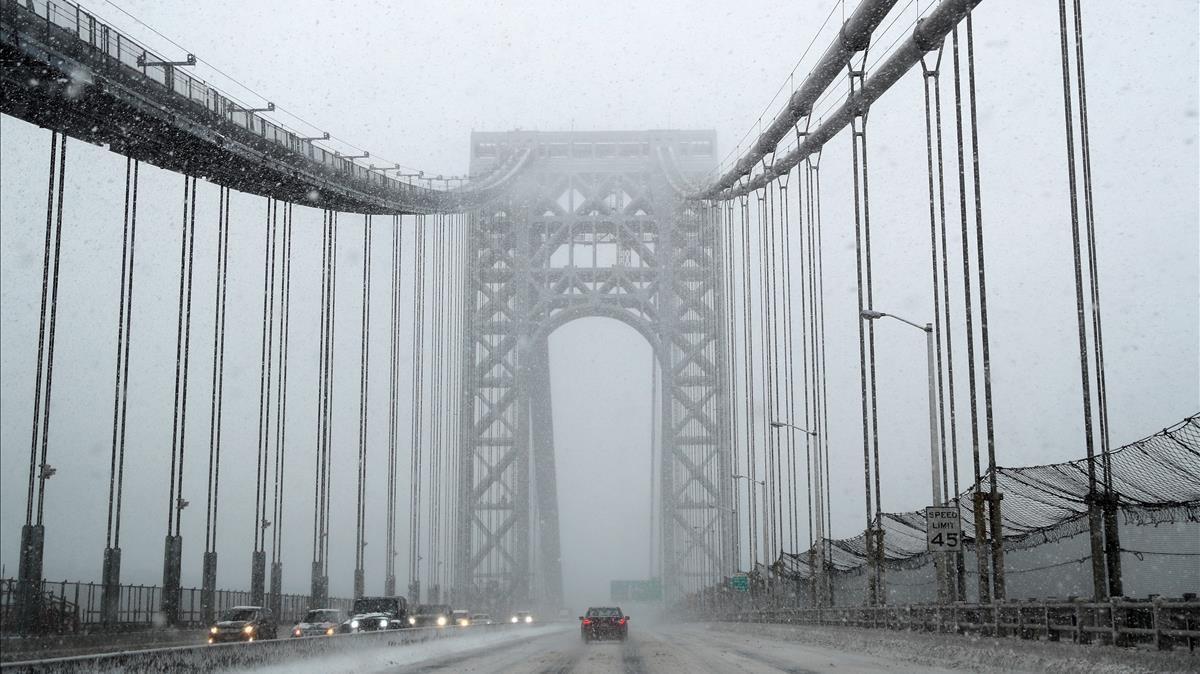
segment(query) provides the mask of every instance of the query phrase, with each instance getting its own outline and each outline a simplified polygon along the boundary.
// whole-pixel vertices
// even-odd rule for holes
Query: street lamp
[[[886,317],[890,317],[923,331],[926,335],[927,351],[928,406],[932,491],[934,505],[944,505],[940,476],[939,438],[937,433],[935,356],[933,326],[929,323],[922,325],[893,314],[871,310],[863,310],[860,315],[863,320],[875,320]],[[945,579],[941,578],[939,585],[939,597],[944,603]],[[941,561],[941,556],[937,555],[934,560]],[[939,573],[939,578],[944,574]]]
[[[769,422],[770,426],[777,429],[780,428],[789,428],[803,432],[814,437],[818,435],[817,431],[810,430],[782,421],[775,420]]]

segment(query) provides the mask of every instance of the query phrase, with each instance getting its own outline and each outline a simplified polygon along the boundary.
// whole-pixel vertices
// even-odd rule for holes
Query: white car
[[[531,612],[527,611],[516,611],[510,619],[510,623],[515,624],[530,624],[534,622]]]
[[[492,625],[496,623],[490,615],[491,614],[481,613],[476,613],[471,616],[470,621],[472,625]]]
[[[313,609],[307,612],[303,619],[292,628],[292,638],[312,636],[331,636],[337,633],[340,624],[346,620],[346,613],[343,609],[331,608]]]

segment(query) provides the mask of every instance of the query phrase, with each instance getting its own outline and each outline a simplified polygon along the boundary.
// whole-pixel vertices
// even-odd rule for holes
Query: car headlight
[[[334,635],[335,631],[336,630],[332,627],[331,627],[326,630],[326,635],[330,636]]]
[[[416,621],[417,622],[415,617],[409,617],[408,620],[409,625],[416,625]]]
[[[515,616],[514,615],[511,619],[511,623],[518,623],[518,618]]]
[[[378,622],[379,627],[385,628],[389,625],[389,621],[385,619],[380,619]]]
[[[217,634],[219,629],[215,626],[214,626],[210,628],[210,633],[213,634]]]
[[[351,629],[355,629],[359,628],[360,624],[360,623],[357,619],[350,621],[350,625]]]
[[[533,619],[532,620],[532,616],[526,616],[524,620],[527,623],[531,623]]]
[[[247,634],[251,634],[255,631],[255,627],[252,625],[247,625],[243,627],[243,632]]]
[[[294,636],[299,637],[302,633],[301,629],[297,628],[293,631]]]
[[[437,625],[440,626],[445,626],[447,621],[445,617],[440,615],[437,619]]]

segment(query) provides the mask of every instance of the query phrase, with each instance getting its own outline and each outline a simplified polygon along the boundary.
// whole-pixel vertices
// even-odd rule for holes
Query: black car
[[[262,639],[276,639],[277,624],[271,610],[260,606],[237,606],[229,609],[222,613],[216,623],[209,628],[208,644],[232,641],[254,641]]]
[[[445,604],[422,604],[417,607],[414,613],[409,615],[407,623],[414,627],[446,627],[450,622],[453,611],[452,606]]]
[[[408,626],[410,622],[407,601],[404,596],[381,596],[377,597],[362,597],[355,600],[350,612],[351,616],[380,613],[387,615],[389,629],[396,629]]]
[[[590,607],[584,616],[580,616],[581,626],[581,638],[586,643],[598,640],[612,639],[624,641],[628,635],[628,623],[630,619],[619,607]]]

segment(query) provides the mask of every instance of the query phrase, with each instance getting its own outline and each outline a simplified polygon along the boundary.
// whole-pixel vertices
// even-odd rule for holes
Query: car
[[[517,611],[510,617],[510,623],[515,624],[531,624],[534,620],[530,611]]]
[[[628,623],[630,619],[619,607],[590,607],[584,615],[579,617],[582,640],[586,643],[599,640],[612,639],[624,641],[628,636]]]
[[[453,610],[450,619],[450,623],[457,626],[464,627],[470,626],[472,624],[470,612],[465,610]]]
[[[277,625],[271,610],[261,606],[235,606],[223,612],[209,630],[208,643],[212,644],[233,641],[251,641],[276,638]]]
[[[409,615],[407,621],[410,627],[444,627],[449,624],[453,610],[450,605],[442,604],[423,604],[418,606],[414,613]]]
[[[399,628],[389,614],[381,612],[370,612],[354,615],[342,623],[339,631],[343,633],[354,633],[378,631]]]
[[[337,632],[341,624],[347,620],[347,616],[345,610],[337,608],[323,608],[309,610],[298,624],[292,628],[292,638],[311,636],[331,636]]]
[[[375,613],[386,614],[389,622],[389,629],[398,629],[408,626],[409,611],[406,598],[402,596],[376,596],[374,597],[361,597],[355,600],[350,611],[351,615],[361,615]]]
[[[492,625],[496,623],[488,613],[476,613],[471,616],[470,619],[472,625]]]

